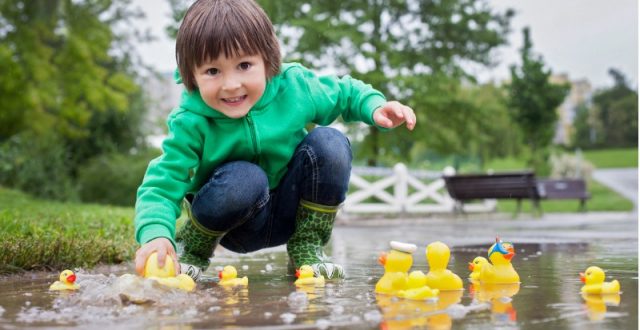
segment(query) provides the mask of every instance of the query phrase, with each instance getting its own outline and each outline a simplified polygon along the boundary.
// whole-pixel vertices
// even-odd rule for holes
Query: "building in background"
[[[570,84],[570,91],[565,99],[558,109],[558,121],[556,125],[555,135],[553,141],[554,144],[569,145],[572,143],[572,138],[574,131],[574,120],[580,106],[590,106],[593,92],[592,87],[588,80],[584,79],[575,80],[571,81],[567,74],[557,74],[550,77],[551,82],[561,84],[566,83]]]

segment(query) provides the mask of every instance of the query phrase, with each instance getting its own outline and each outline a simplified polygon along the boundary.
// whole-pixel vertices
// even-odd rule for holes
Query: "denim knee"
[[[267,203],[269,198],[268,180],[264,171],[256,165],[245,161],[235,161],[223,165],[215,169],[210,179],[200,190],[195,197],[192,204],[192,215],[206,228],[217,231],[227,231],[241,224],[253,215],[256,211]]]
[[[346,136],[339,131],[335,129],[327,127],[317,127],[309,133],[303,142],[302,148],[308,150],[309,161],[313,163],[314,171],[311,178],[312,184],[316,186],[313,187],[311,196],[302,196],[310,201],[327,205],[337,205],[344,201],[348,187],[351,169],[352,156],[350,143]]]

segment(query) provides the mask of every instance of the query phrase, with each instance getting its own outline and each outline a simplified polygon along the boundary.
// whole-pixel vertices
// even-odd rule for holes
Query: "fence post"
[[[401,211],[401,213],[406,213],[407,207],[406,203],[408,195],[408,170],[406,166],[402,163],[398,163],[394,166],[394,170],[396,177],[396,181],[394,187],[394,194],[395,202]]]

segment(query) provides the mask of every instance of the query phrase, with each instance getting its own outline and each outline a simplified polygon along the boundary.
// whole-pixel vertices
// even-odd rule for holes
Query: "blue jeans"
[[[344,201],[350,177],[352,157],[350,143],[342,133],[334,129],[325,127],[317,127],[309,133],[297,147],[288,165],[288,170],[276,188],[270,190],[265,172],[257,165],[244,161],[235,161],[223,164],[214,170],[210,179],[198,192],[193,199],[191,208],[193,216],[208,229],[227,232],[219,244],[230,250],[239,253],[252,252],[263,248],[281,245],[287,242],[294,232],[296,212],[301,198],[314,203],[331,206],[336,206]]]

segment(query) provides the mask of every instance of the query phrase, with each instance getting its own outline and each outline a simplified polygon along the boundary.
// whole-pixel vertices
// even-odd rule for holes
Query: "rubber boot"
[[[297,210],[295,231],[287,243],[287,251],[290,258],[289,266],[291,270],[299,269],[302,265],[308,265],[312,267],[316,276],[322,275],[329,279],[334,278],[344,278],[345,274],[342,266],[332,263],[324,253],[323,248],[329,241],[338,208],[337,206],[328,206],[312,203],[307,201],[301,200]]]
[[[178,250],[177,252],[179,260],[181,273],[188,274],[195,282],[199,279],[203,271],[206,270],[210,263],[210,259],[213,255],[213,252],[225,233],[209,230],[199,223],[191,213],[191,209],[189,203],[185,201],[185,207],[188,217],[183,226],[179,228],[176,234],[176,243]]]

